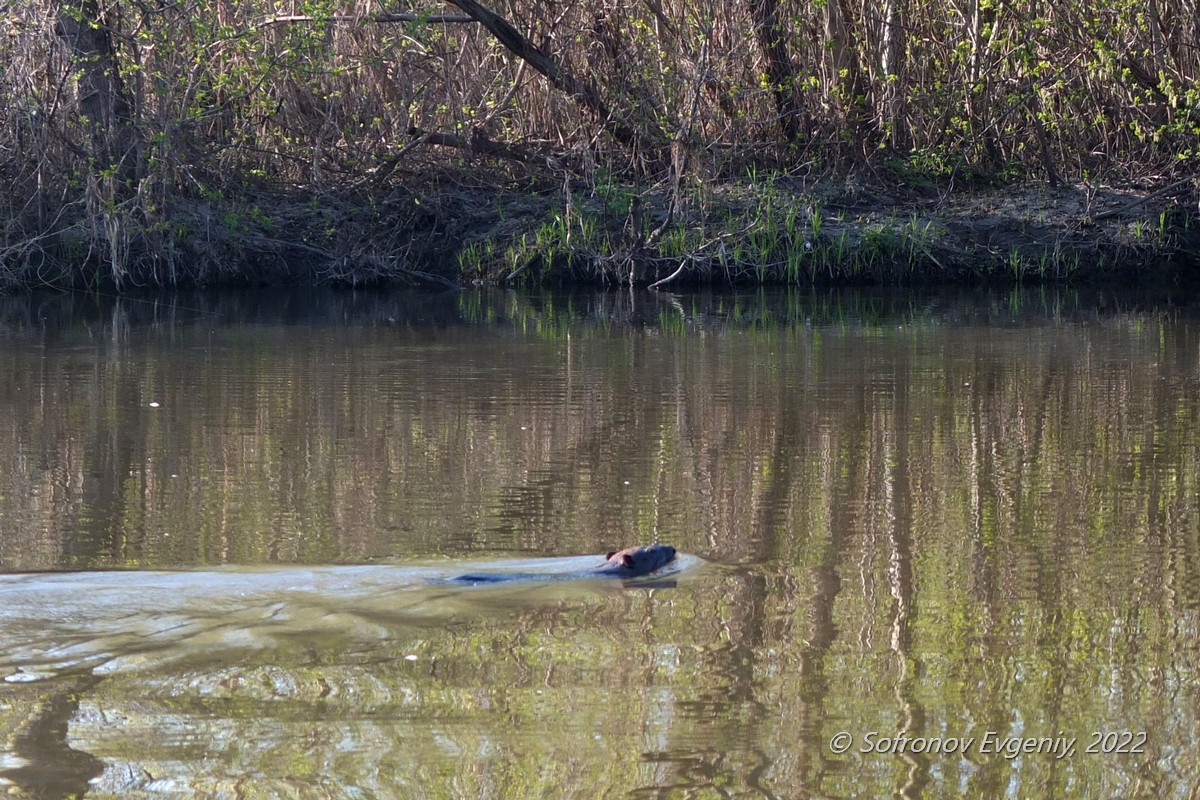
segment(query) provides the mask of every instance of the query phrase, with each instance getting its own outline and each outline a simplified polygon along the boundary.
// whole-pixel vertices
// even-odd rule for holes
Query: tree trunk
[[[847,121],[847,126],[857,139],[863,156],[870,150],[869,141],[871,134],[864,80],[860,68],[846,0],[828,0],[825,4],[825,33],[832,55],[832,79],[835,89],[835,95]]]
[[[883,82],[882,105],[883,123],[892,147],[898,151],[908,150],[911,146],[904,115],[904,50],[905,0],[883,0],[883,27],[880,54],[880,64]]]
[[[56,34],[71,51],[74,70],[78,85],[80,112],[91,132],[90,155],[93,173],[115,177],[120,184],[132,185],[138,174],[137,136],[128,95],[120,75],[112,35],[96,0],[61,0],[56,17]]]
[[[799,142],[801,136],[801,111],[796,101],[795,88],[795,71],[786,46],[784,32],[779,23],[777,0],[752,0],[752,10],[757,38],[766,63],[767,73],[778,113],[782,132],[789,143]]]

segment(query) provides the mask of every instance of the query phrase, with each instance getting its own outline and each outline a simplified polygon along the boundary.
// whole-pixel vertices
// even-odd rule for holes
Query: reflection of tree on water
[[[25,763],[21,766],[0,771],[0,775],[37,800],[48,800],[83,796],[89,787],[89,781],[103,773],[104,764],[90,754],[73,749],[68,742],[69,723],[78,711],[80,699],[100,682],[101,678],[91,675],[57,678],[51,683],[12,686],[4,689],[8,702],[18,706],[27,702],[31,709],[29,719],[18,726],[8,743],[12,753]]]
[[[842,588],[837,568],[842,554],[845,508],[840,495],[853,493],[846,483],[833,484],[828,438],[802,425],[804,416],[794,393],[782,392],[778,398],[777,425],[759,432],[768,446],[749,455],[759,460],[764,480],[755,482],[749,501],[751,513],[746,523],[728,515],[724,464],[696,433],[713,436],[713,430],[689,418],[704,416],[680,389],[675,402],[685,436],[679,447],[705,503],[703,521],[710,534],[710,552],[754,565],[733,570],[713,594],[720,597],[721,627],[711,638],[703,672],[705,679],[696,696],[680,704],[692,710],[690,724],[677,729],[674,757],[682,762],[681,777],[690,790],[740,794],[731,788],[742,786],[747,797],[784,798],[801,787],[818,794],[828,767],[822,733],[829,685],[823,658],[838,634],[832,610]],[[808,477],[797,469],[814,461],[826,465],[817,485],[835,490],[824,498],[823,517],[798,526],[792,512],[807,503]],[[725,458],[738,448],[735,440],[760,422],[748,415],[743,426],[731,426],[724,432]],[[797,563],[796,550],[821,553],[801,577],[777,566]],[[716,744],[708,751],[687,747],[692,740]]]
[[[535,766],[583,752],[576,769],[659,789],[670,779],[759,795],[950,792],[965,787],[979,796],[1003,795],[1018,774],[1021,794],[1057,796],[1083,781],[1098,797],[1145,775],[1173,794],[1194,775],[1194,755],[1168,755],[1191,738],[1197,597],[1196,326],[1189,321],[1157,314],[1105,315],[1021,327],[993,308],[938,319],[876,314],[865,301],[836,324],[776,323],[786,309],[694,296],[630,300],[596,299],[582,320],[546,299],[460,297],[459,320],[429,329],[379,313],[375,327],[259,327],[249,331],[165,323],[147,336],[120,325],[61,331],[70,347],[11,347],[0,370],[3,449],[27,457],[0,460],[0,491],[16,524],[0,526],[0,563],[9,566],[204,564],[219,561],[366,559],[380,553],[425,557],[488,550],[581,552],[655,538],[742,568],[713,571],[641,606],[642,594],[559,605],[533,614],[522,598],[493,596],[488,621],[449,633],[441,618],[426,626],[439,658],[422,683],[400,670],[388,674],[388,692],[419,694],[424,706],[398,709],[395,716],[435,725],[446,710],[468,728],[436,733],[478,759],[462,758],[480,780],[496,765],[475,743],[521,752],[504,765],[553,786]],[[825,732],[849,719],[854,732],[972,735],[980,728],[1055,734],[1095,724],[1102,717],[1161,731],[1162,758],[1062,760],[830,755]],[[334,667],[312,675],[280,658],[275,671],[300,687],[338,686],[346,670],[336,647],[320,649]],[[120,730],[112,750],[87,746],[87,699],[70,742],[103,757],[141,744]],[[395,608],[326,608],[335,622],[394,622]],[[257,721],[234,704],[220,710],[239,741],[253,740]],[[141,387],[172,388],[177,402],[134,414]],[[105,673],[104,694],[131,704],[143,685]],[[535,745],[529,732],[565,723],[572,736]],[[356,737],[362,707],[343,702],[344,728]],[[245,749],[228,757],[239,766],[275,756]],[[411,764],[430,763],[399,731]],[[246,669],[221,679],[248,692]],[[325,720],[327,707],[306,698],[299,705]],[[32,387],[44,399],[27,414]],[[22,644],[0,623],[0,638]]]
[[[907,436],[894,433],[904,431],[908,420],[907,391],[909,380],[905,362],[896,367],[900,372],[891,398],[894,418],[885,430],[882,456],[887,472],[883,480],[886,506],[887,576],[890,594],[893,599],[890,643],[900,668],[895,683],[895,694],[900,714],[899,735],[915,737],[927,735],[925,709],[918,696],[923,671],[922,662],[912,651],[913,633],[911,623],[917,612],[912,550],[913,498],[909,481],[912,473]],[[904,752],[897,756],[907,764],[906,781],[896,792],[903,798],[919,798],[930,782],[931,761],[925,754]]]

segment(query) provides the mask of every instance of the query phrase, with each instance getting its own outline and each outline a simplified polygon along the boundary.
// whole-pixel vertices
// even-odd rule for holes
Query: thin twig
[[[1116,209],[1100,213],[1092,217],[1093,222],[1102,221],[1119,215],[1137,206],[1171,193],[1183,186],[1190,183],[1195,179],[1189,177],[1177,181],[1152,193],[1136,199]]]
[[[279,15],[262,20],[252,27],[259,28],[289,24],[339,22],[384,24],[415,22],[433,24],[462,24],[475,22],[474,18],[463,15],[396,13],[387,13],[367,16],[349,15],[312,16],[308,15]]]
[[[659,286],[664,285],[672,281],[680,275],[688,262],[685,258],[680,263],[677,269],[670,275],[662,279],[651,284],[647,288],[650,290],[656,290]]]

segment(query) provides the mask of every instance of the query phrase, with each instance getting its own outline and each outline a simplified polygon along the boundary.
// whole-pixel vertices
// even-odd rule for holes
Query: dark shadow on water
[[[951,324],[1025,324],[1047,319],[1088,319],[1103,315],[1166,310],[1187,316],[1200,315],[1200,294],[1177,287],[1104,289],[1044,286],[1027,288],[918,290],[782,289],[718,292],[577,291],[520,293],[496,288],[451,291],[314,289],[196,290],[123,295],[37,292],[0,297],[0,339],[36,337],[43,342],[108,339],[137,329],[203,325],[340,326],[389,326],[434,331],[458,327],[481,327],[547,336],[563,326],[659,329],[670,332],[834,324],[885,325],[915,322]]]
[[[0,771],[0,775],[17,786],[28,796],[40,800],[55,800],[59,798],[82,797],[88,790],[90,781],[102,773],[105,764],[88,753],[73,749],[67,742],[69,723],[78,711],[80,698],[87,695],[100,681],[99,677],[89,675],[82,677],[68,677],[55,681],[54,690],[38,700],[38,711],[12,739],[12,752],[27,763],[14,769]],[[38,684],[43,692],[48,684]]]

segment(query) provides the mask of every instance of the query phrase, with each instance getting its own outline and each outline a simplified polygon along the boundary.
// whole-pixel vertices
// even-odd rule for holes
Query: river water
[[[0,299],[0,790],[13,797],[764,797],[1194,797],[1200,783],[1200,304],[1178,298],[1046,291],[912,295],[838,293],[723,295],[310,292],[244,292],[153,300],[54,295]],[[641,585],[591,578],[461,586],[444,578],[481,569],[583,574],[614,548],[658,540],[684,553],[665,575]]]

